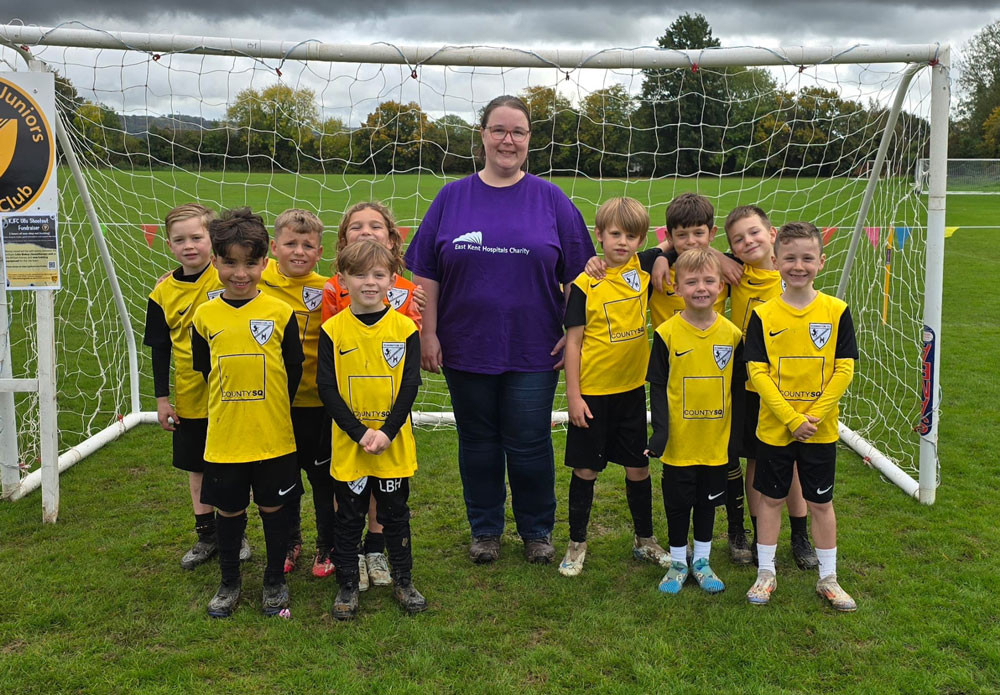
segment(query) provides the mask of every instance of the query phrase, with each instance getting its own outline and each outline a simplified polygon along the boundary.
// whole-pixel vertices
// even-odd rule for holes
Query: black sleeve
[[[169,377],[170,373],[171,347],[168,343],[167,347],[157,346],[151,347],[152,359],[152,366],[154,386],[154,396],[157,398],[170,396],[170,382]]]
[[[147,308],[144,333],[144,344],[150,347],[165,347],[169,350],[172,345],[169,327],[166,321],[164,311],[160,305],[151,298],[147,300]]]
[[[736,347],[733,357],[733,366],[731,388],[730,392],[732,401],[731,414],[731,429],[728,449],[730,460],[736,460],[739,456],[742,443],[745,418],[746,395],[745,384],[747,377],[742,340]]]
[[[198,333],[197,329],[192,326],[191,340],[192,346],[192,366],[194,370],[202,373],[205,380],[208,381],[208,377],[211,370],[211,357],[209,345],[205,339]]]
[[[286,371],[290,403],[293,401],[302,376],[304,357],[300,338],[297,318],[293,312],[285,329],[282,342],[282,356]]]
[[[669,374],[669,352],[659,333],[654,333],[653,341],[647,373],[647,380],[650,384],[649,390],[651,417],[653,433],[649,440],[647,448],[651,457],[659,458],[663,453],[669,436],[669,415],[667,395],[666,391]]]
[[[727,252],[723,254],[732,260],[741,264],[743,264],[743,262],[731,252]]]
[[[651,248],[641,251],[636,254],[641,269],[647,273],[651,273],[655,261],[663,252],[656,246],[651,247]]]
[[[679,254],[677,253],[675,248],[672,246],[667,252],[663,254],[669,263],[672,268],[675,263]]]
[[[565,312],[564,327],[569,328],[586,324],[586,310],[587,294],[574,283],[570,287],[570,293]]]
[[[317,386],[320,397],[323,402],[327,412],[341,429],[354,441],[358,442],[367,430],[366,426],[361,423],[347,405],[339,392],[333,354],[334,349],[332,341],[326,331],[321,331],[319,337],[317,360]]]
[[[853,322],[849,308],[845,308],[840,320],[838,327],[838,334],[835,354],[835,358],[844,359],[859,359],[859,353],[856,341],[856,336]]]
[[[421,381],[420,372],[420,345],[419,332],[415,331],[406,341],[404,365],[399,389],[394,403],[381,429],[392,442],[400,428],[404,425],[416,398]]]
[[[756,311],[752,312],[748,322],[745,337],[745,346],[743,355],[746,362],[758,362],[769,363],[769,361],[764,341],[763,328],[762,323]]]

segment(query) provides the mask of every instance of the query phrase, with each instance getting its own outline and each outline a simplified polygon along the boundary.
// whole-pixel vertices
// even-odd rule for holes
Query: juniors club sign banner
[[[52,212],[58,209],[55,157],[55,115],[54,76],[49,73],[23,72],[0,73],[0,213]]]

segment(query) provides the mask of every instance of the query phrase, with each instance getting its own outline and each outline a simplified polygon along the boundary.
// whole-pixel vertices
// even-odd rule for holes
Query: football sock
[[[214,538],[216,534],[216,516],[214,510],[204,514],[195,514],[195,530],[200,540],[208,540]]]
[[[290,500],[282,506],[285,511],[285,515],[289,542],[289,546],[294,545],[301,545],[302,541],[301,524],[301,495],[296,495],[294,499]]]
[[[651,480],[648,476],[645,480],[633,481],[626,478],[625,483],[627,500],[633,521],[635,535],[645,539],[653,535],[652,514],[652,489]]]
[[[266,562],[264,580],[265,584],[279,584],[284,582],[284,561],[290,543],[288,518],[285,508],[284,507],[272,512],[259,511],[264,533],[266,552]]]
[[[799,517],[790,515],[789,518],[792,535],[801,536],[805,536],[808,534],[807,527],[807,517],[803,516]]]
[[[775,574],[775,557],[777,545],[765,545],[757,542],[758,556],[758,566],[759,570],[768,570]]]
[[[671,548],[682,547],[687,547],[688,532],[690,527],[691,507],[685,507],[675,508],[671,507],[666,510],[667,514],[668,538],[669,544]]]
[[[574,474],[571,477],[569,489],[569,530],[570,540],[576,542],[584,542],[587,538],[587,532],[594,494],[595,480],[586,480]]]
[[[670,554],[672,563],[675,562],[687,565],[687,546],[686,544],[682,546],[670,546]]]
[[[240,572],[239,553],[242,539],[247,523],[247,516],[245,512],[233,518],[219,514],[216,521],[218,553],[222,582],[228,586],[232,586],[240,581]]]
[[[728,532],[732,534],[744,532],[744,482],[739,460],[735,458],[729,465],[726,501],[726,508],[728,524]]]
[[[711,541],[701,541],[695,540],[693,546],[693,562],[703,558],[708,560],[710,556],[711,546]]]
[[[710,543],[713,536],[715,516],[715,506],[710,503],[699,503],[694,506],[693,513],[693,536],[695,540],[702,539]]]
[[[379,553],[384,553],[386,547],[384,533],[376,533],[369,530],[365,536],[364,545],[364,554]]]
[[[333,501],[334,493],[331,479],[331,485],[319,484],[312,484],[313,498],[316,515],[317,539],[317,550],[326,551],[333,547],[335,516]]]
[[[837,549],[834,547],[829,549],[824,549],[816,548],[816,553],[819,564],[819,577],[822,579],[832,574],[836,574],[837,568]]]

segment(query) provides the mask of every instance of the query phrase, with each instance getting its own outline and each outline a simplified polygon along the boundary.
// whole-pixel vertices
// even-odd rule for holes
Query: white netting
[[[1000,195],[1000,159],[947,159],[947,194],[966,195]],[[929,191],[930,159],[921,157],[916,163],[914,184],[916,189],[924,195]]]
[[[590,224],[601,201],[625,193],[648,204],[655,226],[663,225],[665,205],[680,192],[698,191],[714,202],[720,227],[727,211],[739,204],[757,203],[770,212],[774,224],[804,218],[827,230],[829,261],[819,283],[833,293],[864,189],[904,65],[842,65],[638,70],[507,68],[336,63],[38,46],[31,52],[70,82],[57,88],[57,98],[110,246],[135,331],[141,336],[147,294],[153,279],[173,265],[162,238],[141,225],[160,225],[168,209],[194,200],[220,209],[248,204],[270,223],[287,206],[313,208],[333,231],[349,204],[372,197],[389,203],[402,226],[415,229],[435,193],[448,180],[474,171],[478,112],[492,98],[505,92],[524,96],[534,114],[529,171],[553,178],[572,198]],[[918,159],[928,154],[929,76],[923,70],[910,86],[879,182],[847,296],[855,316],[862,357],[844,412],[845,422],[907,468],[915,466],[917,445],[912,431],[920,415],[919,372],[926,202],[912,186]],[[104,426],[128,407],[127,366],[121,334],[75,184],[65,169],[60,172],[64,289],[58,296],[62,448]],[[426,375],[417,411],[449,410],[442,378]],[[15,345],[16,373],[30,368],[31,340],[22,336]],[[143,349],[141,361],[143,408],[153,408],[148,355]],[[14,325],[30,324],[29,297],[14,297]],[[329,270],[336,238],[329,231],[320,271]],[[12,49],[0,49],[6,64],[24,70]],[[32,461],[33,442],[24,441],[25,458]],[[892,255],[887,285],[886,257]]]

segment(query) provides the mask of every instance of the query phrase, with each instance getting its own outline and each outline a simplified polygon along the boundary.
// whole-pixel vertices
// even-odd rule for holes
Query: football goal
[[[951,195],[1000,195],[1000,159],[948,159],[946,172],[947,180],[947,193]],[[928,194],[930,185],[930,171],[931,163],[929,158],[923,157],[917,160],[914,172],[914,186],[916,191],[923,195]]]
[[[498,94],[519,94],[532,112],[528,170],[561,185],[591,224],[597,207],[609,196],[628,195],[648,204],[655,226],[663,225],[666,204],[681,192],[696,191],[712,199],[719,224],[736,204],[760,204],[777,224],[805,218],[824,230],[828,260],[821,287],[846,299],[854,314],[862,357],[842,411],[842,440],[910,496],[932,504],[939,479],[937,448],[941,298],[950,53],[939,45],[826,48],[771,48],[552,50],[473,46],[330,45],[301,39],[288,42],[98,31],[71,25],[49,28],[0,25],[2,71],[47,71],[55,76],[60,142],[61,266],[66,283],[56,297],[60,452],[81,452],[150,418],[154,405],[148,353],[136,346],[152,281],[174,265],[162,237],[162,221],[168,209],[194,200],[219,209],[249,205],[270,223],[288,206],[316,210],[327,228],[321,272],[329,272],[336,228],[345,209],[358,200],[379,199],[390,205],[404,230],[414,230],[441,185],[476,170],[481,107]],[[0,422],[0,430],[16,443],[17,460],[2,463],[15,479],[5,492],[17,498],[38,483],[37,396],[17,393],[16,417]],[[9,364],[14,375],[32,370],[34,355],[33,298],[8,296]],[[424,427],[453,427],[444,379],[426,374],[413,420]],[[914,191],[913,175],[926,160],[927,192]],[[565,400],[557,399],[553,422],[565,419]]]

